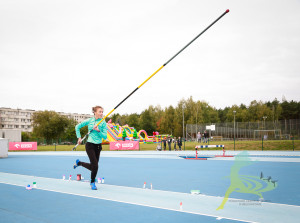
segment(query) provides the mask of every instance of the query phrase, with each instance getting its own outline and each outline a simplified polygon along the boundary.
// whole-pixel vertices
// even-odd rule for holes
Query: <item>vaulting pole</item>
[[[113,109],[104,117],[97,123],[97,126],[104,120],[112,113],[124,102],[133,94],[147,82],[157,73],[164,67],[169,63],[184,50],[200,36],[205,32],[219,20],[226,14],[229,12],[229,9],[228,9],[213,22],[206,28],[193,39],[180,50],[172,57],[158,69],[141,84],[135,89],[125,98]],[[93,129],[87,133],[82,139],[82,142],[93,130]],[[77,145],[71,150],[75,150],[78,145],[77,143]]]

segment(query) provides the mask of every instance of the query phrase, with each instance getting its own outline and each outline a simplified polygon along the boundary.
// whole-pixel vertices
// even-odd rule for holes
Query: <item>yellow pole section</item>
[[[156,71],[147,79],[140,85],[137,87],[139,88],[143,85],[157,73],[165,66],[163,65]]]

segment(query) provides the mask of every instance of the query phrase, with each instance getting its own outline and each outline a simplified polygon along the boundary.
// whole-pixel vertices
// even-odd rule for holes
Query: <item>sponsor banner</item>
[[[139,150],[139,142],[137,141],[118,141],[114,142],[110,142],[110,150]]]
[[[37,142],[9,142],[9,150],[37,150]]]

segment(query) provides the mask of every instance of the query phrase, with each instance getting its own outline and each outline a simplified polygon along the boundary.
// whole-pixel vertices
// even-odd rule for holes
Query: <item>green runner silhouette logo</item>
[[[229,176],[231,183],[225,194],[225,196],[221,204],[217,209],[218,210],[223,209],[229,197],[232,192],[244,193],[257,194],[262,200],[263,198],[262,193],[273,190],[277,187],[277,180],[273,180],[270,176],[266,178],[263,177],[263,173],[261,172],[260,176],[239,175],[240,168],[251,165],[255,163],[255,161],[251,161],[248,155],[249,155],[247,151],[244,151],[235,156],[234,164],[231,168],[231,172]]]

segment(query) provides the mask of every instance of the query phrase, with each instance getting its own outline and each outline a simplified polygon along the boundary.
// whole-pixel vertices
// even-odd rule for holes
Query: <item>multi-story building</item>
[[[57,112],[61,115],[65,116],[70,119],[73,119],[79,123],[86,119],[93,117],[93,115],[83,114],[71,113]]]
[[[33,113],[38,111],[27,109],[16,109],[6,108],[0,107],[0,129],[14,129],[23,131],[28,132],[32,132],[33,128],[32,127],[32,117]],[[75,121],[80,122],[88,118],[92,117],[92,115],[82,114],[73,113],[69,113],[57,112],[61,115],[64,115],[70,119],[74,119]]]

